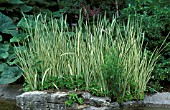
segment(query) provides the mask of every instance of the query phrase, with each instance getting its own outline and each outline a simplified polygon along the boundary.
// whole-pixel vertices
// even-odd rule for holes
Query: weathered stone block
[[[98,97],[92,96],[89,100],[91,105],[94,106],[106,106],[110,104],[111,100],[109,97]]]
[[[35,91],[31,92],[27,92],[20,95],[16,97],[16,102],[17,106],[24,110],[33,110],[31,109],[36,110],[45,110],[45,105],[47,94],[47,92]],[[43,108],[39,108],[39,106],[41,107]]]
[[[85,110],[116,110],[110,107],[97,107],[91,106],[87,108],[82,109]]]
[[[49,110],[66,110],[66,106],[63,104],[58,104],[52,103],[48,103]]]
[[[53,93],[48,96],[47,101],[47,102],[58,103],[63,104],[68,98],[68,94],[65,92],[55,92],[57,93]]]
[[[111,102],[108,106],[108,107],[115,108],[119,108],[121,106],[116,102]]]
[[[165,92],[163,93],[157,93],[153,95],[149,96],[145,96],[143,103],[146,104],[166,104],[170,105],[170,93],[169,92]]]
[[[82,95],[82,98],[85,99],[90,99],[92,95],[90,93],[86,92],[85,91]]]

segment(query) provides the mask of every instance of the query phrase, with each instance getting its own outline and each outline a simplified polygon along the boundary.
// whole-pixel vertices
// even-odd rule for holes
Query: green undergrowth
[[[76,103],[80,104],[81,106],[83,103],[83,98],[79,97],[77,94],[73,93],[72,93],[70,94],[69,95],[68,100],[65,101],[65,104],[68,106],[70,106]]]

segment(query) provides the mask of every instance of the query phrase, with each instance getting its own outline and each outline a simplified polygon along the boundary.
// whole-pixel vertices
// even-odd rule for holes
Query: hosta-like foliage
[[[0,37],[0,84],[6,84],[14,82],[19,78],[21,77],[22,73],[22,71],[15,65],[14,65],[17,61],[16,57],[13,50],[14,49],[12,45],[11,45],[8,41],[2,40],[7,38],[4,38],[9,36],[7,35],[11,36],[10,35],[14,36],[18,35],[18,30],[17,32],[16,27],[13,22],[12,19],[11,19],[7,16],[1,13],[0,14],[0,34],[1,32]]]
[[[22,76],[22,72],[21,69],[20,69],[17,67],[7,67],[3,69],[5,70],[1,73],[0,78],[0,84],[6,84],[13,83],[14,82]]]
[[[14,35],[15,35],[19,32],[17,30],[16,32],[16,27],[13,22],[11,18],[8,17],[0,12],[0,32],[3,33]]]

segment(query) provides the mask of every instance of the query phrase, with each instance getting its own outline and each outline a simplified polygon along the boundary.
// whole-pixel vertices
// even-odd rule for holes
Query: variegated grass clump
[[[55,77],[65,77],[65,75],[70,75],[70,82],[74,81],[71,76],[74,75],[83,75],[85,82],[85,89],[88,90],[91,85],[96,81],[100,89],[96,91],[103,92],[108,92],[104,81],[102,72],[101,67],[104,63],[104,55],[107,51],[113,44],[113,37],[115,25],[115,19],[110,23],[105,19],[101,19],[99,18],[97,22],[94,22],[91,26],[86,22],[83,28],[81,17],[79,20],[79,26],[75,27],[74,32],[70,32],[70,31],[65,19],[62,18],[58,20],[56,19],[51,19],[48,23],[45,17],[40,15],[35,19],[36,23],[35,30],[32,30],[28,21],[27,26],[27,32],[30,37],[27,40],[24,45],[27,46],[27,51],[23,52],[18,51],[16,52],[20,61],[21,68],[24,72],[24,76],[26,81],[29,85],[32,90],[37,90],[39,86],[38,85],[40,81],[43,88],[44,81],[46,78]],[[54,86],[58,86],[55,83]]]
[[[161,47],[154,50],[154,52],[149,57],[149,53],[146,48],[143,47],[144,38],[144,34],[142,31],[141,24],[139,21],[135,20],[131,20],[129,19],[126,25],[117,25],[116,30],[116,34],[117,36],[114,44],[109,53],[107,54],[104,66],[104,68],[103,66],[105,78],[107,81],[108,89],[111,90],[112,94],[114,94],[117,99],[118,103],[119,102],[135,99],[135,100],[139,100],[144,98],[144,93],[146,89],[146,86],[151,76],[151,74],[155,66],[157,60],[160,55],[161,50],[162,51]]]
[[[159,55],[159,52],[155,51],[149,60],[148,58],[146,49],[142,50],[144,35],[141,29],[135,21],[128,21],[127,25],[118,24],[114,18],[110,22],[104,17],[92,22],[91,24],[87,22],[83,23],[81,16],[79,17],[78,25],[71,31],[66,22],[66,21],[63,17],[59,20],[51,18],[51,21],[46,21],[46,17],[39,15],[35,18],[35,22],[36,26],[34,31],[28,21],[27,24],[27,33],[29,37],[24,44],[27,48],[27,50],[23,52],[17,50],[16,52],[18,57],[20,61],[20,65],[24,73],[23,75],[27,84],[28,84],[31,90],[38,90],[44,86],[44,82],[47,78],[56,77],[61,78],[65,78],[65,76],[70,76],[68,80],[72,83],[74,82],[73,76],[83,76],[85,84],[85,90],[89,90],[95,82],[99,89],[94,91],[107,95],[115,95],[119,101],[123,101],[128,94],[126,93],[132,94],[132,91],[134,96],[133,98],[140,99],[144,92],[146,88],[147,83],[150,78],[151,73],[155,65],[155,63]],[[51,82],[54,86],[54,87],[58,88],[55,83]],[[116,58],[116,60],[112,60],[112,56]],[[123,30],[119,28],[123,26]],[[111,67],[116,66],[113,68]]]

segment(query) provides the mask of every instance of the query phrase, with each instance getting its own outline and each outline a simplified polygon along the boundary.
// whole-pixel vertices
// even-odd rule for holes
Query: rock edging
[[[83,92],[77,95],[79,95],[84,100],[83,105],[79,105],[78,103],[73,104],[70,108],[65,105],[65,101],[69,99],[69,94],[71,93],[63,92],[50,93],[39,91],[34,91],[32,92],[27,92],[20,95],[16,97],[17,106],[21,108],[23,110],[74,110],[115,110],[119,109],[119,106],[125,107],[144,106],[149,106],[166,108],[170,108],[170,94],[169,92],[159,93],[153,94],[155,95],[145,96],[145,97],[143,101],[129,101],[121,103],[120,105],[116,102],[111,102],[111,99],[108,97],[99,97],[93,96],[89,93],[87,92]]]
[[[100,97],[92,96],[90,93],[84,92],[81,94],[80,94],[84,101],[83,105],[75,104],[72,105],[74,106],[68,107],[65,105],[65,101],[68,100],[69,93],[63,92],[50,93],[39,91],[34,91],[32,92],[27,92],[20,95],[16,97],[16,102],[18,107],[19,107],[23,110],[63,110],[67,109],[88,110],[109,110],[119,108],[119,104],[116,102],[111,102],[111,99],[108,97]]]

